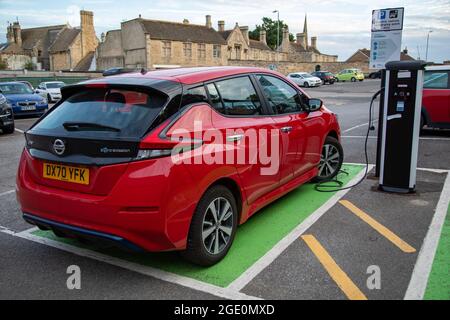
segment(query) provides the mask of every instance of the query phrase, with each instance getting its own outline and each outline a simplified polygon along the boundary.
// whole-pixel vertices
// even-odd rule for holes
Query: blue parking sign
[[[386,18],[386,11],[384,10],[380,10],[380,20],[385,20]]]

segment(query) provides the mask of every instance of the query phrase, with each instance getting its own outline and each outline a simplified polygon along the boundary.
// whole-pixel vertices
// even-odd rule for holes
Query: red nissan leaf
[[[125,74],[92,80],[62,88],[62,100],[25,133],[26,143],[17,173],[17,196],[25,220],[43,230],[52,230],[57,236],[106,242],[137,251],[161,251],[180,250],[185,258],[194,263],[207,266],[218,262],[226,255],[232,244],[237,228],[263,207],[308,181],[331,179],[339,172],[343,159],[343,151],[340,142],[340,130],[336,116],[322,105],[322,100],[309,98],[297,85],[278,73],[264,69],[228,67],[186,68]]]

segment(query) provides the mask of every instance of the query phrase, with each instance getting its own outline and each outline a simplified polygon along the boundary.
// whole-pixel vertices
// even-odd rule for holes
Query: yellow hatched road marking
[[[313,235],[302,235],[301,238],[305,241],[308,246],[331,277],[336,283],[339,287],[350,300],[367,300],[367,298],[353,282],[347,275],[337,264],[334,260],[323,247]]]
[[[395,245],[401,250],[406,253],[413,253],[417,250],[404,241],[394,233],[387,228],[371,217],[366,213],[354,205],[349,201],[345,200],[341,200],[340,203],[365,222],[390,241]]]

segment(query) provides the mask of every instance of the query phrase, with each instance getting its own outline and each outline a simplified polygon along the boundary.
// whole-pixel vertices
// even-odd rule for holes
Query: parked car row
[[[362,81],[365,79],[364,75],[361,70],[357,69],[345,69],[336,74],[336,75],[328,71],[317,71],[310,74],[305,72],[296,72],[288,74],[288,78],[294,82],[298,85],[302,87],[316,87],[320,86],[324,84],[333,84],[336,82],[343,82],[348,81],[353,82]]]
[[[65,83],[60,81],[42,82],[35,90],[29,81],[11,81],[9,82],[0,82],[0,130],[4,133],[14,133],[14,118],[22,116],[42,116],[49,108],[49,102],[53,103],[59,101],[61,98],[61,88],[65,86]]]

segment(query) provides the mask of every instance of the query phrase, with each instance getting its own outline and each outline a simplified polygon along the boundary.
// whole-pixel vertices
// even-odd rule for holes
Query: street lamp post
[[[430,33],[434,32],[431,29],[429,32],[428,30],[427,37],[426,48],[426,52],[425,61],[428,61],[428,57],[429,41]]]
[[[279,41],[280,29],[280,25],[279,10],[274,10],[273,13],[277,13],[277,46],[276,55],[276,59],[278,62],[279,48]]]

